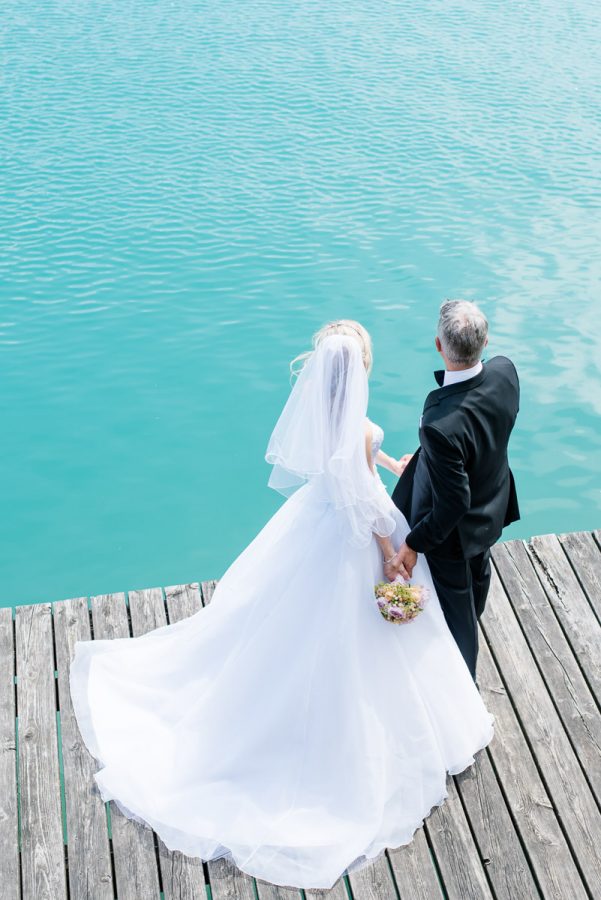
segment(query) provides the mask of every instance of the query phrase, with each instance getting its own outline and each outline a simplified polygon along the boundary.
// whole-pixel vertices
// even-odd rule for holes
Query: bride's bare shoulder
[[[369,418],[365,417],[365,446],[366,456],[370,469],[373,469],[372,450],[373,426]]]

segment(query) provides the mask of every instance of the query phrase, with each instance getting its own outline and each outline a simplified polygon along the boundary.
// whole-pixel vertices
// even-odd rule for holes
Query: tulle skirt
[[[153,828],[168,848],[207,860],[225,856],[246,873],[278,885],[305,888],[330,888],[344,872],[360,869],[388,848],[408,843],[429,812],[446,798],[446,774],[464,770],[493,735],[493,717],[486,709],[444,619],[424,558],[420,556],[412,579],[430,588],[430,600],[422,614],[409,625],[392,624],[383,619],[372,596],[375,582],[383,578],[381,554],[375,540],[361,551],[340,540],[338,514],[307,484],[288,499],[221,578],[210,604],[188,618],[133,639],[77,641],[70,671],[70,686],[77,722],[86,745],[101,766],[94,776],[103,800],[113,800],[124,814]],[[408,531],[406,520],[390,501],[398,525],[392,540],[398,547]]]

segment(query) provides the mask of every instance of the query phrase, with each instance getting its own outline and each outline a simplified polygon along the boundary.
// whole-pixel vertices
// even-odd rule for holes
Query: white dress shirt
[[[474,366],[463,370],[451,371],[445,370],[444,376],[443,387],[463,381],[473,377],[481,371],[483,367],[482,361],[478,361]]]

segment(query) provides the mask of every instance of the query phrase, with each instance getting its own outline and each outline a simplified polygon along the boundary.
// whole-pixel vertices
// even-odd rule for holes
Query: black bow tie
[[[440,387],[444,386],[445,369],[437,370],[433,373],[435,378],[437,382]],[[481,361],[484,367],[485,360],[483,357]]]

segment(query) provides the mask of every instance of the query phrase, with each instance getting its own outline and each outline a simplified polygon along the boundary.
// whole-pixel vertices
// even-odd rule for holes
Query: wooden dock
[[[161,588],[0,609],[0,894],[3,900],[113,900],[188,900],[295,900],[299,897],[365,900],[508,900],[601,898],[601,532],[545,536],[496,546],[493,583],[481,627],[478,677],[484,701],[496,718],[496,736],[469,770],[449,780],[448,802],[436,809],[408,847],[392,850],[367,869],[340,879],[331,891],[291,891],[253,880],[222,860],[207,863],[168,851],[153,832],[123,817],[112,803],[103,804],[91,776],[98,766],[85,749],[74,718],[68,687],[68,668],[75,640],[134,636],[194,613],[211,599],[214,581]]]

